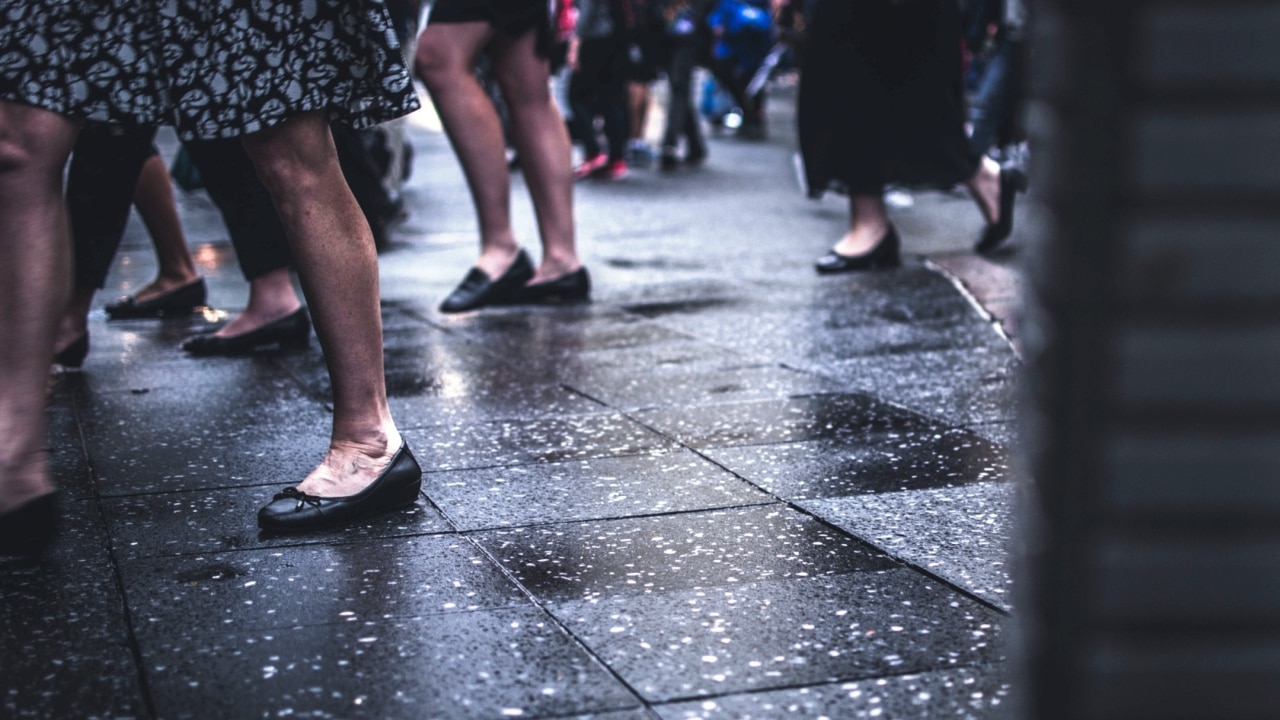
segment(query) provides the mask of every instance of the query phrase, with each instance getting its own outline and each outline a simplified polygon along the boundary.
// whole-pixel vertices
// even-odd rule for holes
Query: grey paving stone
[[[256,525],[256,512],[284,486],[269,486],[148,494],[104,499],[102,505],[114,542],[114,550],[120,559],[215,552],[396,536],[449,532],[454,527],[430,504],[420,501],[413,506],[367,519],[339,529],[296,535],[275,535],[262,533]]]
[[[922,420],[918,423],[861,438],[708,449],[707,456],[735,473],[781,498],[790,501],[938,487],[949,487],[978,482],[1002,479],[1008,474],[1005,454],[999,447],[967,431],[930,424]]]
[[[359,624],[370,621],[529,604],[525,597],[472,543],[457,535],[369,540],[342,544],[317,545],[169,558],[151,558],[123,563],[121,572],[140,636],[176,639],[209,632],[237,632],[328,623]]]
[[[403,434],[424,467],[436,470],[478,468],[668,451],[676,448],[675,443],[618,413],[598,415],[527,420],[514,419],[481,423],[440,426],[405,430]]]
[[[748,583],[733,587],[692,589],[641,596],[622,596],[550,604],[550,609],[594,653],[649,702],[661,702],[748,691],[963,667],[1002,660],[1000,615],[914,571],[899,569]]]
[[[245,386],[196,386],[185,388],[161,388],[145,393],[104,393],[85,398],[81,409],[87,446],[103,495],[241,486],[251,484],[294,485],[323,458],[328,446],[331,417],[316,401],[307,398],[294,386],[252,384]]]
[[[886,556],[786,506],[776,505],[652,517],[517,528],[479,533],[473,535],[525,588],[544,601],[607,597],[670,592],[684,589],[738,585],[760,580],[810,577],[885,568],[895,565]]]
[[[991,720],[1014,717],[1010,700],[1013,689],[1001,666],[985,666],[894,676],[885,678],[725,696],[713,699],[656,706],[655,711],[665,720],[771,720],[777,718],[849,719],[898,718],[944,718],[962,720]]]
[[[786,398],[792,396],[839,392],[839,385],[824,377],[797,371],[776,364],[744,363],[736,357],[728,364],[716,363],[708,367],[700,364],[691,367],[682,364],[662,365],[639,372],[633,368],[595,368],[584,376],[568,381],[577,390],[612,406],[628,410],[647,409],[657,407],[697,407],[706,405]]]
[[[572,461],[425,474],[424,487],[429,497],[461,531],[549,523],[639,516],[775,502],[773,498],[713,464],[686,450],[615,458],[597,458]]]
[[[785,443],[827,438],[857,438],[900,428],[919,421],[910,414],[866,395],[831,394],[690,408],[665,408],[634,413],[637,420],[696,449],[743,445]]]
[[[1015,487],[1012,483],[988,482],[952,488],[921,490],[858,497],[802,501],[801,506],[853,534],[907,561],[924,568],[993,603],[1009,609],[1012,601],[1012,580],[1007,562],[1013,540],[1013,508]]]
[[[129,644],[129,629],[112,562],[107,553],[107,537],[93,500],[63,501],[61,531],[50,557],[40,566],[17,560],[0,560],[0,637],[4,638],[0,670],[0,716],[8,718],[118,717],[145,716],[146,704]]]
[[[143,656],[158,715],[168,718],[275,716],[363,718],[471,718],[532,717],[614,711],[640,707],[638,700],[544,614],[532,608],[433,615],[423,618],[298,627],[252,633],[229,633],[190,638],[159,637],[143,643]]]
[[[480,386],[469,376],[459,376],[447,392],[462,393],[445,396],[430,394],[407,396],[394,396],[389,399],[392,415],[400,429],[456,424],[471,424],[502,420],[525,420],[606,413],[611,410],[601,403],[560,384],[509,384]]]

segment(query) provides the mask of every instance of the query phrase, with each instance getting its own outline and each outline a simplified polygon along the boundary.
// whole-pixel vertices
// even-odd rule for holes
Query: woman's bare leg
[[[386,403],[377,260],[372,234],[341,172],[326,117],[317,111],[292,118],[277,126],[245,137],[243,143],[275,203],[288,238],[331,379],[335,407],[330,447],[324,461],[296,486],[305,493],[325,497],[349,496],[365,488],[387,465],[402,443]]]
[[[535,54],[536,33],[529,32],[515,40],[498,39],[494,46],[494,70],[510,112],[513,138],[521,160],[522,170],[534,204],[543,250],[541,261],[530,283],[553,280],[577,269],[581,265],[576,249],[573,210],[573,183],[571,147],[565,123],[551,96],[548,85],[548,61]]]
[[[477,213],[481,245],[477,267],[492,278],[500,277],[511,266],[519,249],[512,230],[510,212],[510,178],[501,123],[492,102],[481,87],[474,73],[474,66],[480,52],[494,37],[495,32],[486,22],[429,24],[419,37],[416,52],[416,69],[424,81],[466,178]]]
[[[889,226],[887,211],[882,195],[850,195],[850,229],[833,248],[836,253],[847,256],[861,255],[873,249],[885,235]]]
[[[71,283],[70,240],[62,185],[63,171],[78,129],[75,122],[41,109],[0,100],[0,515],[54,490],[47,463],[44,413],[48,378],[58,320],[68,299]]]
[[[965,183],[988,224],[993,224],[999,221],[1000,205],[1000,177],[1001,169],[998,163],[988,156],[984,155],[975,174]]]
[[[168,169],[160,155],[151,155],[143,165],[135,187],[134,204],[151,237],[159,266],[156,279],[134,295],[138,301],[150,300],[193,282],[199,277],[186,244],[186,240],[177,210]]]

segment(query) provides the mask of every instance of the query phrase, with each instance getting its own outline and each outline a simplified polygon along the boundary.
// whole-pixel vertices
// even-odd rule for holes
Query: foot
[[[873,250],[888,233],[890,226],[870,223],[861,223],[850,229],[832,248],[832,251],[840,255],[848,257],[863,255]]]
[[[1001,192],[1001,177],[1002,171],[999,165],[992,159],[984,156],[977,172],[967,183],[971,195],[977,204],[988,225],[994,225],[1000,222]]]
[[[292,307],[267,309],[250,307],[213,333],[214,337],[227,338],[239,336],[249,333],[296,313],[301,307],[300,303],[295,302]]]
[[[585,160],[579,165],[574,168],[573,173],[575,180],[583,180],[594,176],[603,170],[608,164],[608,157],[603,153],[599,153]]]
[[[7,463],[0,461],[0,515],[11,512],[30,502],[52,493],[56,490],[50,478],[45,450],[41,450],[36,457]]]
[[[371,439],[364,441],[333,441],[322,463],[297,485],[297,490],[311,496],[326,497],[346,497],[354,495],[368,487],[388,466],[404,441],[394,427],[379,434],[381,439]]]
[[[160,298],[174,291],[199,281],[200,275],[194,275],[177,277],[159,276],[132,296],[136,302],[143,303]]]

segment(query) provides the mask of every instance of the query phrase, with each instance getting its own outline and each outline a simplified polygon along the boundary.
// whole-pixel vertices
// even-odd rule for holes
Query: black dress
[[[296,2],[261,0],[0,0],[0,98],[78,118],[136,125],[173,125],[184,140],[238,136],[271,127],[294,115],[319,110],[358,127],[402,116],[419,105],[383,0],[303,0]]]
[[[979,157],[971,151],[964,129],[965,110],[962,81],[961,31],[956,0],[817,0],[809,25],[798,99],[798,127],[810,197],[818,197],[838,182],[854,195],[880,195],[886,182],[947,188],[972,176],[977,170]]]

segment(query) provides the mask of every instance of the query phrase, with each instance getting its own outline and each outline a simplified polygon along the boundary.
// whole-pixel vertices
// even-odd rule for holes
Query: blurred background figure
[[[1021,0],[973,0],[966,43],[973,53],[974,85],[969,114],[971,148],[977,154],[990,154],[998,160],[1023,161],[1013,156],[1012,148],[1025,141],[1025,131],[1020,121],[1025,76],[1024,35],[1027,13]]]
[[[661,12],[664,44],[664,70],[668,84],[668,102],[665,127],[661,145],[660,166],[662,170],[674,170],[682,161],[689,165],[698,165],[705,161],[708,153],[698,114],[693,103],[693,84],[694,72],[702,50],[700,46],[708,42],[706,34],[706,19],[712,0],[662,0],[659,4]],[[680,148],[683,140],[683,156]]]
[[[574,170],[575,179],[597,178],[615,180],[624,178],[629,172],[626,151],[632,128],[628,95],[632,47],[639,49],[631,43],[637,26],[637,8],[634,0],[576,0],[578,15],[576,34],[570,42],[568,61],[571,71],[568,95],[576,136],[583,146],[583,160]],[[602,150],[596,128],[597,118],[601,121],[607,145]]]
[[[762,86],[749,93],[753,79],[772,49],[774,34],[774,27],[768,0],[719,0],[707,15],[707,23],[714,38],[709,67],[718,85],[729,93],[741,114],[741,124],[737,131],[739,137],[752,140],[764,139],[766,135],[764,108],[766,95]]]

